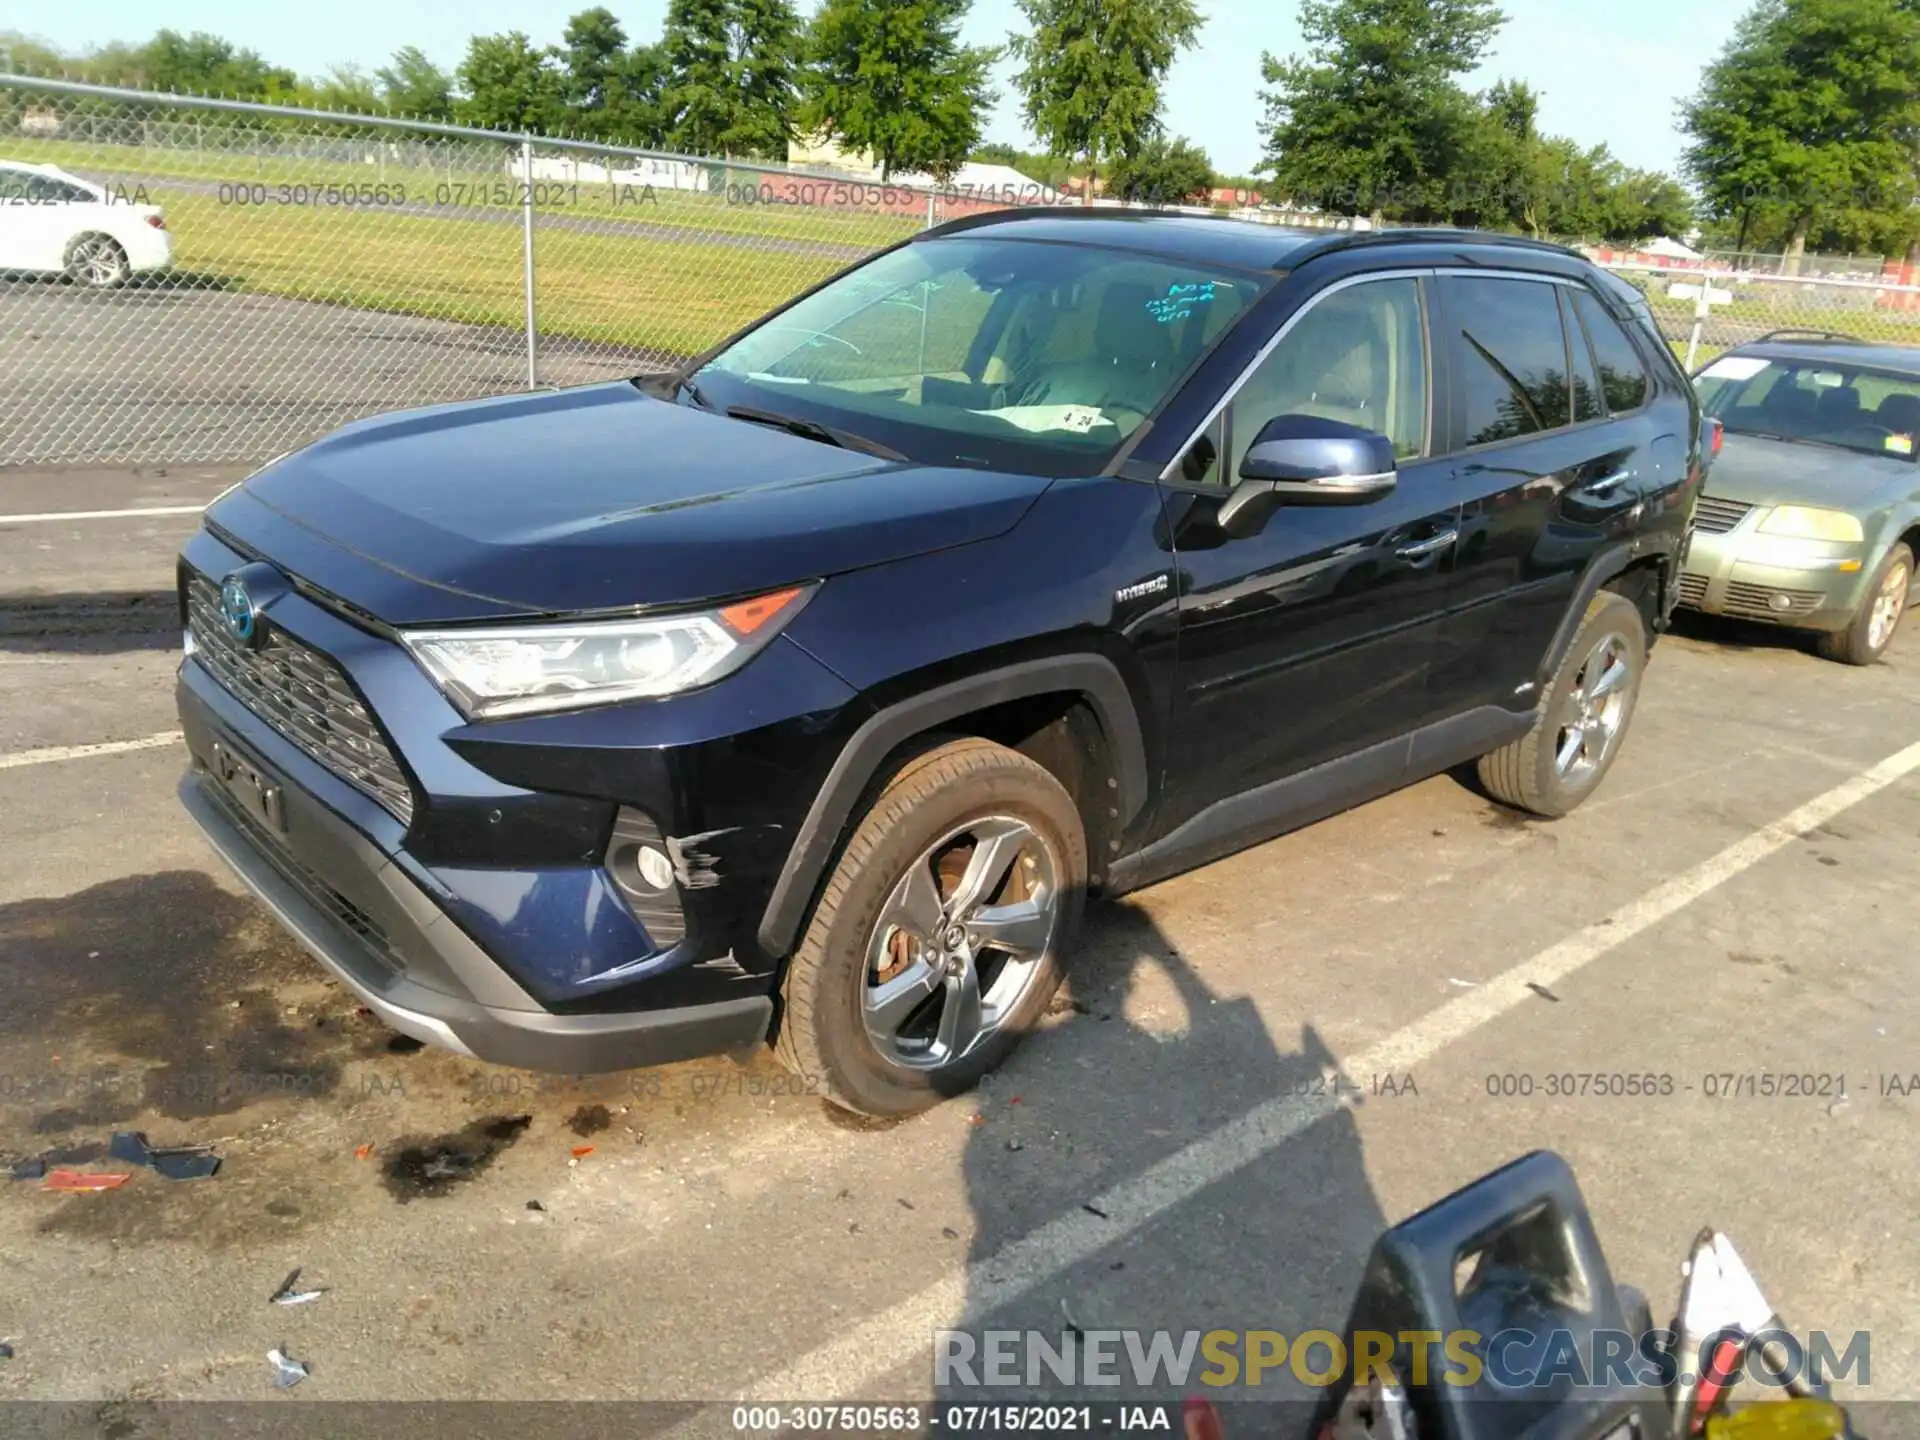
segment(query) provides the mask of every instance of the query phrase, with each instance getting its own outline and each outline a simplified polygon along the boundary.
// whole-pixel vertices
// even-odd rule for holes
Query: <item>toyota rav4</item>
[[[767,1044],[838,1104],[870,1115],[907,1114],[971,1084],[1037,1023],[1059,984],[1085,896],[1124,892],[1468,761],[1498,801],[1557,817],[1590,795],[1620,752],[1653,638],[1666,625],[1702,463],[1700,407],[1634,291],[1562,248],[1464,232],[1305,233],[1177,216],[1002,214],[936,227],[835,277],[669,376],[441,407],[361,421],[270,465],[212,505],[179,565],[186,648],[177,693],[192,760],[182,799],[223,857],[305,945],[394,1029],[485,1061],[585,1074]]]

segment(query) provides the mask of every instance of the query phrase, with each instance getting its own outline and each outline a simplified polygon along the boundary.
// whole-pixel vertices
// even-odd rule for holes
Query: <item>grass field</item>
[[[155,283],[222,288],[468,323],[518,326],[523,322],[522,197],[517,178],[501,170],[404,168],[15,138],[0,148],[3,158],[53,163],[108,184],[117,195],[163,206],[175,248],[175,275]],[[694,354],[778,303],[867,253],[906,238],[925,222],[889,213],[759,201],[759,172],[733,171],[718,195],[547,178],[534,182],[536,327],[544,334],[634,349]]]

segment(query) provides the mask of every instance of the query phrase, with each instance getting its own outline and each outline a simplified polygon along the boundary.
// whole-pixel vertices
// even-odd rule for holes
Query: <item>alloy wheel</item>
[[[1607,762],[1625,724],[1632,676],[1631,650],[1625,637],[1609,633],[1596,644],[1579,668],[1563,710],[1563,717],[1556,739],[1555,767],[1562,782],[1580,784]]]
[[[74,250],[73,272],[83,283],[96,288],[109,288],[125,280],[126,262],[115,242],[104,237],[94,237],[80,242]]]
[[[885,1060],[915,1070],[938,1070],[962,1060],[995,1033],[1021,1005],[1057,938],[1062,909],[1059,880],[1063,867],[1048,841],[1030,823],[1007,815],[993,815],[959,825],[929,847],[906,870],[882,906],[869,943],[862,998],[863,1016],[870,1039]]]
[[[1911,576],[1905,564],[1895,564],[1890,568],[1873,600],[1868,626],[1868,646],[1876,653],[1889,643],[1907,607]]]

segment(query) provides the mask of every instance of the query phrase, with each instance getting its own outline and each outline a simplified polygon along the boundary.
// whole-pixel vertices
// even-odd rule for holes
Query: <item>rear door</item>
[[[1540,274],[1444,274],[1435,282],[1438,339],[1449,360],[1448,439],[1455,463],[1455,487],[1463,508],[1447,619],[1435,649],[1429,682],[1436,712],[1451,715],[1488,704],[1523,710],[1534,703],[1539,668],[1589,562],[1633,528],[1672,457],[1660,454],[1649,406],[1653,389],[1632,344],[1587,288],[1571,279]]]
[[[1171,828],[1211,804],[1407,732],[1426,718],[1428,649],[1444,615],[1457,506],[1449,481],[1450,462],[1433,456],[1433,375],[1425,313],[1425,279],[1404,274],[1366,277],[1319,292],[1288,320],[1166,483],[1179,576],[1179,691],[1161,829]],[[1283,507],[1256,536],[1226,538],[1208,523],[1260,428],[1280,414],[1310,414],[1346,421],[1388,435],[1398,454],[1398,486],[1380,501],[1352,507]]]

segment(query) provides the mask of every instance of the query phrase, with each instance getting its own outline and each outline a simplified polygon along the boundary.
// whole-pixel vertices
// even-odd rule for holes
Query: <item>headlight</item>
[[[1759,533],[1836,542],[1857,542],[1864,538],[1863,526],[1856,517],[1845,512],[1822,508],[1793,505],[1775,507],[1758,528]]]
[[[510,627],[405,632],[402,637],[412,654],[463,714],[474,720],[580,708],[678,693],[719,679],[741,667],[797,614],[809,591],[804,586],[791,588],[705,611],[601,621],[559,622]]]

